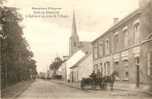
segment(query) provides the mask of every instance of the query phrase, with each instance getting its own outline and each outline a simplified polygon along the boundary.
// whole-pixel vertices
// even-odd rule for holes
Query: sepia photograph
[[[0,84],[0,99],[152,99],[152,0],[0,0]]]

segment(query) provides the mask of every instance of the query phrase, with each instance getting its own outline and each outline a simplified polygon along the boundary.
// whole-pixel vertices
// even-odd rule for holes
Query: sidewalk
[[[130,84],[123,82],[125,83],[120,82],[116,82],[114,85],[114,89],[123,90],[129,91],[133,91],[145,93],[151,95],[152,95],[152,91],[149,90],[149,86],[147,85],[143,85],[142,83],[138,89],[135,84]]]
[[[14,99],[27,89],[34,81],[35,80],[32,80],[28,81],[23,81],[16,84],[8,87],[5,89],[4,89],[1,91],[2,93],[1,92],[2,96],[1,94],[2,99]]]
[[[143,85],[142,84],[140,88],[136,88],[135,85],[131,84],[124,83],[118,82],[117,81],[114,85],[114,89],[118,90],[131,91],[140,92],[145,93],[151,95],[152,95],[152,91],[150,91],[148,90],[148,86]],[[59,84],[63,84],[69,87],[76,88],[80,89],[80,83],[68,83],[62,80],[51,80],[54,82]]]

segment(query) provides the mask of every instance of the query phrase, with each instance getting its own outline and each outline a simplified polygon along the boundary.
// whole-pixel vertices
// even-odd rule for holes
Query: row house
[[[148,80],[150,75],[152,75],[152,69],[151,71],[152,66],[151,61],[152,63],[152,57],[149,53],[148,58],[146,58],[148,53],[152,51],[152,49],[149,49],[149,47],[147,47],[148,52],[144,50],[145,46],[151,46],[152,44],[150,41],[148,45],[143,45],[144,39],[142,36],[143,34],[141,31],[141,19],[142,13],[140,9],[137,9],[137,10],[130,14],[118,22],[115,18],[114,25],[99,37],[92,42],[93,52],[93,67],[95,72],[100,71],[101,71],[103,75],[110,75],[113,71],[117,71],[119,75],[118,79],[116,80],[127,82],[136,86],[139,87],[140,83],[146,83],[146,84],[150,82],[150,80]],[[141,57],[144,56],[145,54],[145,57]]]

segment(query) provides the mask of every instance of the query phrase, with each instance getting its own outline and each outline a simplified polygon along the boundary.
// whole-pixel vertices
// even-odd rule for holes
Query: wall
[[[133,13],[125,18],[117,24],[108,30],[108,32],[107,32],[101,36],[96,40],[93,43],[93,47],[95,44],[99,44],[97,43],[102,40],[105,41],[105,39],[109,38],[110,40],[110,54],[108,55],[107,56],[104,49],[104,56],[102,57],[94,58],[93,60],[93,64],[95,65],[99,65],[100,67],[100,63],[104,64],[106,61],[110,61],[111,66],[111,72],[114,70],[119,72],[119,80],[127,82],[136,84],[138,76],[137,67],[139,64],[139,69],[140,83],[146,83],[150,81],[148,80],[147,79],[145,72],[146,74],[146,66],[147,66],[145,61],[147,61],[146,57],[144,57],[144,53],[145,51],[145,56],[148,51],[144,50],[144,48],[150,49],[152,47],[142,47],[141,44],[143,40],[142,37],[142,33],[139,27],[139,32],[138,32],[140,36],[138,41],[135,41],[135,37],[137,37],[137,33],[133,31],[135,30],[134,25],[139,22],[140,25],[141,21],[140,19],[141,17],[140,11],[138,11],[138,10]],[[128,32],[128,46],[125,47],[124,44],[124,38],[125,40],[124,31],[123,33],[124,28],[127,28]],[[119,42],[112,41],[115,39],[113,38],[116,32],[118,32],[119,36]],[[115,52],[114,48],[116,43],[118,43],[119,47]],[[137,60],[139,56],[139,63],[137,66]]]
[[[83,78],[88,78],[91,73],[92,73],[93,69],[93,63],[91,62],[93,62],[92,58],[92,54],[91,54],[87,56],[85,56],[85,58],[80,61],[80,62],[76,64],[76,67],[72,69],[73,74],[73,78],[75,82],[79,81]]]

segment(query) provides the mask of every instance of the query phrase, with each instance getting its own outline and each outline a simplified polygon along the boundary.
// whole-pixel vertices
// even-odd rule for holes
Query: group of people
[[[97,72],[93,71],[90,76],[90,78],[94,79],[93,80],[102,78],[103,76],[102,72],[99,70]]]
[[[97,72],[93,71],[90,76],[91,80],[92,78],[92,83],[94,86],[99,85],[101,89],[102,88],[105,88],[107,85],[108,83],[110,86],[112,91],[113,89],[113,85],[115,81],[115,77],[118,76],[118,73],[115,71],[114,70],[112,74],[107,76],[103,76],[103,75],[102,71],[98,70]]]

